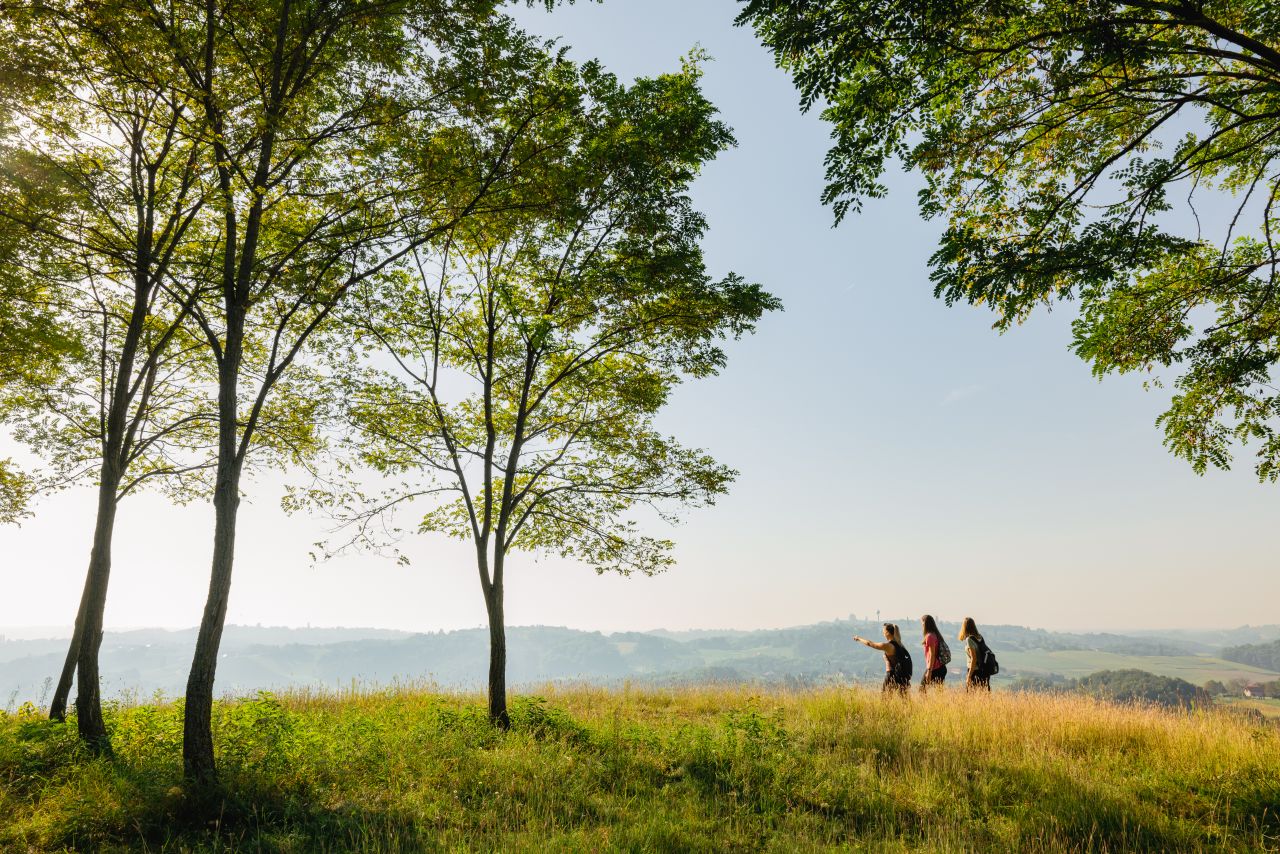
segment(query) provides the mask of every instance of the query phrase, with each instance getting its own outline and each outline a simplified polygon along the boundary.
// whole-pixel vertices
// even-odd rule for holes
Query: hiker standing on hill
[[[950,652],[938,628],[933,616],[927,614],[922,616],[923,645],[925,658],[925,667],[921,682],[921,690],[925,691],[931,685],[942,685],[945,679],[950,658]]]
[[[887,622],[883,624],[885,642],[876,642],[854,635],[855,641],[884,653],[886,666],[886,673],[882,689],[883,692],[897,692],[905,696],[909,686],[912,674],[912,661],[910,655],[902,641],[897,625]]]
[[[983,690],[990,691],[990,679],[999,669],[993,654],[979,631],[973,617],[965,617],[959,637],[960,640],[965,641],[968,664],[966,679],[967,690]]]

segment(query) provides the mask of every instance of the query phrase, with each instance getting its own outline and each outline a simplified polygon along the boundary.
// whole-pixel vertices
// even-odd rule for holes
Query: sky
[[[831,212],[819,203],[828,133],[816,115],[801,115],[791,83],[747,29],[733,28],[734,0],[610,0],[515,13],[528,28],[569,45],[574,59],[597,57],[623,79],[678,69],[680,57],[699,45],[712,56],[702,83],[740,143],[709,166],[693,188],[694,201],[711,222],[704,249],[713,275],[736,271],[781,297],[786,309],[763,320],[756,335],[730,345],[726,371],[680,388],[658,425],[688,445],[704,447],[741,473],[730,494],[669,531],[656,522],[651,530],[677,540],[677,566],[656,578],[602,576],[571,562],[520,554],[508,568],[506,614],[510,625],[560,625],[589,630],[783,627],[845,617],[934,615],[1059,629],[1112,630],[1279,623],[1280,579],[1274,542],[1280,487],[1256,483],[1246,450],[1234,470],[1198,476],[1164,449],[1155,422],[1167,399],[1132,376],[1098,381],[1068,349],[1072,308],[1064,305],[1000,336],[984,309],[946,306],[931,296],[927,264],[941,227],[917,216],[913,176],[889,175],[890,194],[833,229]],[[480,626],[485,614],[468,544],[419,536],[402,545],[412,564],[361,554],[313,566],[307,553],[326,534],[323,520],[285,515],[278,507],[287,474],[250,481],[242,511],[228,621],[242,624],[377,627],[432,631]],[[153,494],[128,499],[120,508],[107,628],[197,625],[207,588],[213,512],[206,502],[176,508]],[[0,627],[70,627],[88,558],[94,494],[82,488],[47,498],[21,527],[0,527]],[[0,437],[0,458],[20,451]]]

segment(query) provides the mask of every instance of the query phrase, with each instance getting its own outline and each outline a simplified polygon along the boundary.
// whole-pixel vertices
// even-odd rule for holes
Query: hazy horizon
[[[946,306],[931,296],[927,265],[942,225],[917,216],[914,177],[888,175],[889,194],[833,230],[831,211],[819,204],[828,132],[815,115],[800,116],[793,87],[749,30],[732,28],[736,2],[617,1],[512,13],[543,36],[561,36],[576,60],[596,56],[623,79],[672,70],[695,44],[710,52],[703,85],[740,142],[705,171],[692,195],[711,223],[705,250],[712,275],[735,271],[780,296],[786,311],[764,319],[757,334],[732,345],[723,375],[680,388],[658,426],[741,471],[728,497],[671,531],[655,522],[650,529],[677,541],[677,567],[655,578],[599,577],[571,561],[518,555],[507,572],[507,623],[606,631],[748,630],[804,626],[856,614],[909,614],[1070,631],[1203,629],[1279,623],[1280,582],[1273,535],[1280,487],[1257,484],[1245,449],[1234,471],[1197,475],[1163,448],[1155,420],[1169,392],[1145,392],[1140,377],[1097,380],[1069,350],[1071,305],[1044,314],[1000,337],[987,310]],[[485,615],[469,545],[439,537],[412,537],[403,544],[412,566],[373,555],[354,555],[312,567],[307,553],[326,532],[324,520],[282,514],[278,497],[296,475],[247,477],[228,624],[378,628],[428,632],[484,625]],[[198,624],[208,585],[212,511],[206,502],[176,508],[157,495],[141,495],[121,504],[106,627],[186,628]],[[94,490],[80,487],[43,500],[22,527],[0,527],[0,625],[70,626],[81,592],[91,536]],[[23,457],[17,445],[0,436],[0,456]]]
[[[771,626],[698,626],[679,628],[658,625],[642,628],[621,628],[617,629],[585,628],[546,623],[508,624],[508,629],[547,628],[601,633],[606,635],[641,633],[746,633],[800,629],[841,622],[856,623],[874,622],[880,620],[912,625],[917,618],[888,614],[879,617],[872,615],[846,615],[805,623]],[[991,622],[986,625],[1009,626],[1066,634],[1116,634],[1205,633],[1280,628],[1280,619],[1275,622],[1194,627],[1175,625],[1138,628],[1130,626],[1086,627],[1076,626],[1047,626]],[[228,621],[226,628],[302,631],[394,632],[403,634],[488,630],[486,623],[440,629],[420,629],[370,625],[237,623]],[[68,623],[49,625],[0,625],[0,640],[48,640],[70,638],[74,626]],[[187,625],[143,624],[106,626],[106,633],[159,631],[175,633],[198,630],[198,623]],[[959,624],[963,618],[952,616],[937,616],[939,624]]]

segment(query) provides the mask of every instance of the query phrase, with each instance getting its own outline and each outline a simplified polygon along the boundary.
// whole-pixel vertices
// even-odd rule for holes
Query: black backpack
[[[983,638],[979,636],[976,639],[978,645],[976,658],[977,672],[982,676],[988,678],[999,673],[999,665],[995,656]]]
[[[912,677],[913,665],[911,657],[905,646],[895,641],[891,641],[895,654],[890,658],[891,666],[890,673],[894,680],[903,683],[909,683]]]

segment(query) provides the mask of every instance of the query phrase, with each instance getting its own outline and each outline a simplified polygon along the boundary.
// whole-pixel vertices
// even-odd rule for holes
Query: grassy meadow
[[[215,719],[222,789],[215,793],[184,793],[180,778],[181,706],[166,702],[114,706],[109,713],[115,757],[91,759],[77,745],[72,726],[50,723],[31,707],[0,717],[0,851],[412,851],[427,850],[1119,851],[1280,850],[1280,726],[1220,710],[1185,713],[1103,704],[1085,698],[1004,693],[973,697],[955,689],[902,700],[861,688],[762,694],[743,689],[633,690],[559,689],[513,698],[513,728],[505,734],[488,726],[481,698],[402,688],[380,692],[268,695],[217,704]]]

